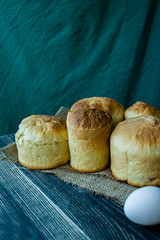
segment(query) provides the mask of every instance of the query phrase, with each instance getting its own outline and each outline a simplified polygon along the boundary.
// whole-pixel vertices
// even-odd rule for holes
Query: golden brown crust
[[[121,121],[124,119],[124,107],[119,103],[115,100],[110,98],[104,97],[91,97],[89,98],[85,98],[78,101],[72,105],[71,110],[72,111],[76,111],[83,108],[88,109],[94,109],[101,110],[110,114],[112,117],[113,124],[112,125],[113,128]]]
[[[137,183],[132,181],[117,177],[112,170],[112,176],[117,180],[122,182],[126,182],[130,185],[136,187],[142,187],[146,185],[146,184],[143,183],[145,182],[140,183],[140,182]],[[155,183],[151,181],[152,182],[149,182],[148,181],[147,186],[155,186]],[[156,184],[156,186],[159,186],[159,184]]]
[[[36,166],[31,163],[32,162],[26,163],[28,162],[21,161],[21,158],[19,161],[20,164],[29,169],[36,170],[45,170],[59,167],[60,166],[66,165],[68,163],[69,159],[70,158],[63,160],[59,161],[56,163],[51,162],[53,163],[51,164],[52,163],[48,164],[41,166],[43,165],[36,165]]]
[[[92,128],[100,128],[105,127],[105,125],[111,124],[112,120],[112,117],[107,113],[101,110],[93,109],[87,109],[83,108],[85,109],[80,109],[76,111],[70,111],[68,114],[67,118],[68,124],[69,124],[76,127],[77,128],[83,128],[87,129]]]
[[[38,132],[40,131],[44,132],[44,129],[47,132],[52,131],[54,132],[66,130],[66,120],[62,118],[57,116],[41,115],[32,115],[22,120],[20,127],[28,128],[28,127],[32,128],[32,132],[34,129],[35,133],[37,130]]]
[[[110,98],[104,97],[92,97],[88,98],[85,98],[78,101],[72,105],[71,110],[76,111],[74,110],[79,110],[81,108],[88,108],[102,110],[106,112],[107,112],[112,115],[116,108],[123,111],[124,109],[124,107],[119,103],[115,100]]]
[[[75,167],[73,166],[71,165],[73,164],[70,164],[72,168],[73,169],[78,172],[83,173],[92,173],[101,171],[105,170],[108,165],[109,164],[105,163],[107,164],[99,169],[98,168],[96,169],[92,169],[86,168],[88,169],[82,169],[84,170]]]
[[[140,116],[138,117],[132,118],[124,121],[118,124],[111,137],[112,137],[115,135],[121,139],[125,145],[126,147],[132,141],[139,144],[146,144],[151,145],[156,144],[160,144],[160,119],[156,117],[152,116]]]
[[[109,163],[109,137],[111,130],[112,119],[109,114],[101,110],[85,108],[84,109],[80,109],[76,111],[70,111],[67,116],[67,123],[69,143],[70,155],[70,163],[72,168],[80,172],[95,172],[100,171],[107,167]]]
[[[23,138],[28,141],[33,141],[33,135],[34,137],[34,141],[37,142],[41,143],[42,142],[43,144],[46,143],[53,141],[61,141],[61,137],[63,139],[65,135],[65,139],[68,139],[67,131],[66,120],[60,117],[55,116],[41,115],[32,115],[22,120],[21,124],[20,122],[18,133],[17,131],[16,136],[17,142],[18,140]]]
[[[117,126],[111,135],[110,140],[111,164],[111,170],[114,177],[119,180],[123,181],[127,181],[130,185],[137,186],[146,186],[144,185],[159,186],[160,184],[160,118],[152,116],[141,116],[139,117],[131,118],[120,123]]]
[[[66,120],[62,118],[56,116],[40,115],[33,115],[23,119],[15,136],[18,153],[19,162],[24,166],[31,169],[45,169],[54,168],[66,164],[69,160],[68,134],[67,131]]]
[[[160,110],[154,106],[151,105],[143,102],[141,101],[139,101],[137,102],[130,107],[126,109],[125,114],[125,119],[127,119],[138,116],[143,115],[148,115],[148,116],[150,115],[155,116],[160,118]]]

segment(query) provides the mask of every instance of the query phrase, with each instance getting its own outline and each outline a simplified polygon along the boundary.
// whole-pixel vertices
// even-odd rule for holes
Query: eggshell
[[[147,186],[138,189],[131,193],[126,200],[124,206],[124,212],[127,217],[132,221],[136,223],[141,225],[148,226],[159,224],[160,224],[160,188],[158,187],[151,186]]]

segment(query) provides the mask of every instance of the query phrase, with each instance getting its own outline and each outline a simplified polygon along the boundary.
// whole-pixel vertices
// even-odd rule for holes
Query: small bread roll
[[[126,109],[125,114],[125,119],[127,119],[135,117],[142,115],[146,115],[146,116],[148,115],[155,116],[160,118],[160,110],[157,108],[153,106],[148,104],[141,101],[139,101],[137,102],[130,107]]]
[[[81,109],[77,111],[70,111],[67,116],[67,121],[68,135],[70,154],[70,163],[72,168],[80,172],[94,172],[99,171],[104,169],[108,166],[109,162],[109,138],[112,122],[111,116],[107,113],[100,110],[92,109]]]
[[[33,115],[24,119],[19,126],[19,130],[17,132],[15,136],[18,153],[19,162],[24,166],[31,169],[45,169],[54,168],[66,164],[69,160],[68,134],[67,133],[66,121],[62,118],[56,116],[38,115]]]
[[[122,121],[123,121],[124,117],[124,107],[119,103],[115,100],[110,98],[104,97],[91,97],[89,98],[85,98],[80,100],[72,105],[71,110],[74,111],[78,110],[82,108],[85,108],[102,110],[105,112],[109,113],[112,117],[112,131],[118,123]]]
[[[160,118],[155,117],[151,116],[141,116],[126,120],[118,124],[114,131],[112,133],[110,139],[111,166],[111,170],[114,177],[119,180],[126,181],[130,184],[136,186],[140,186],[151,185],[156,186],[160,185]]]

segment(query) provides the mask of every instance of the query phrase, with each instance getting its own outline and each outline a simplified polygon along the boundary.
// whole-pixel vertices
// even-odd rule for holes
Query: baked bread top
[[[114,145],[115,143],[118,148],[123,148],[125,152],[130,151],[135,151],[135,155],[137,150],[144,148],[148,149],[153,146],[152,150],[154,151],[155,148],[158,147],[160,152],[160,118],[152,116],[140,116],[138,117],[133,118],[120,122],[117,126],[111,135],[111,144]]]
[[[124,107],[119,103],[115,100],[110,98],[104,97],[92,97],[88,98],[85,98],[78,101],[72,105],[71,110],[74,111],[78,110],[82,108],[91,109],[103,110],[105,112],[109,113],[112,117],[112,128],[114,128],[118,123],[124,119]]]
[[[67,129],[66,124],[66,120],[60,117],[55,116],[41,115],[32,115],[22,120],[22,121],[19,126],[19,129],[16,134],[16,141],[34,141],[34,143],[38,142],[38,143],[42,142],[44,144],[51,143],[57,141],[57,142],[64,141],[64,139],[68,140]]]
[[[76,111],[69,111],[68,115],[67,116],[67,121],[69,125],[75,127],[79,129],[88,129],[101,128],[106,127],[109,123],[110,127],[112,123],[112,117],[108,113],[101,110],[93,109],[89,109],[83,108]]]
[[[137,102],[130,107],[126,109],[125,114],[125,119],[127,119],[138,116],[143,115],[150,115],[155,116],[160,118],[160,110],[157,108],[149,104],[145,103],[141,101],[139,101]]]
[[[115,100],[110,98],[104,97],[91,97],[89,98],[85,98],[78,101],[72,105],[71,110],[75,111],[81,108],[88,108],[102,110],[109,113],[111,116],[115,111],[116,110],[122,112],[124,111],[124,107],[119,103]]]

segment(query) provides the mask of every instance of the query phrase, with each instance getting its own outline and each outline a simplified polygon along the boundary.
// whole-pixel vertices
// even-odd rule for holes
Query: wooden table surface
[[[17,168],[15,164],[0,160],[0,240],[29,239],[41,239],[55,239],[59,240],[70,239],[77,240],[86,239],[105,240],[118,239],[129,240],[148,239],[150,240],[155,239],[160,240],[160,225],[149,227],[140,226],[132,222],[125,217],[123,210],[124,209],[114,202],[71,185],[64,182],[53,175],[23,168]],[[13,142],[14,142],[14,134],[0,136],[0,146],[1,148]]]

